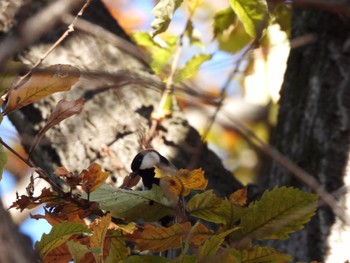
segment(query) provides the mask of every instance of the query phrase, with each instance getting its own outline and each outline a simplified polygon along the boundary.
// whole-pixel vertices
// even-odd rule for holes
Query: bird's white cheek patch
[[[144,156],[141,164],[140,167],[141,171],[143,169],[149,169],[153,167],[157,164],[160,163],[160,158],[157,153],[153,152],[149,152]]]

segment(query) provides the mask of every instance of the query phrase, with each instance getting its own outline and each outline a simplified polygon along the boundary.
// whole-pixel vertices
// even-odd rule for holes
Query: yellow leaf
[[[88,170],[83,170],[82,173],[82,190],[88,193],[92,192],[98,188],[99,186],[103,184],[109,175],[109,172],[104,172],[99,164],[95,163],[92,163],[88,168]]]
[[[8,94],[8,100],[3,113],[5,115],[11,113],[11,112],[52,94],[56,92],[60,92],[69,90],[79,79],[80,75],[79,69],[76,68],[70,65],[53,65],[48,67],[46,72],[39,72],[34,70],[29,78],[22,84],[11,89]]]
[[[171,201],[173,205],[177,204],[179,196],[185,196],[189,194],[191,189],[196,190],[204,190],[208,184],[208,180],[204,176],[204,171],[201,169],[196,169],[191,171],[186,169],[180,169],[175,176],[169,177],[171,176],[166,176],[162,177],[160,181],[160,185],[163,191],[165,196]]]

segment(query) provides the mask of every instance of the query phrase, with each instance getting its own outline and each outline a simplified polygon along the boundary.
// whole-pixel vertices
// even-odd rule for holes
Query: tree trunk
[[[148,66],[103,38],[75,29],[75,31],[44,60],[44,65],[61,64],[69,64],[75,66],[84,71],[98,72],[100,74],[83,74],[78,82],[70,92],[55,95],[46,100],[29,106],[18,112],[11,114],[10,118],[23,138],[28,149],[37,130],[42,127],[49,114],[60,98],[73,99],[84,97],[85,101],[83,112],[62,122],[46,133],[46,143],[38,146],[32,156],[35,164],[52,173],[57,166],[63,166],[72,171],[79,171],[88,167],[91,162],[99,162],[104,169],[111,171],[119,185],[130,170],[129,166],[132,159],[140,148],[139,139],[141,134],[145,135],[149,132],[152,110],[158,106],[163,88],[162,82],[152,74]],[[171,160],[178,168],[185,168],[190,162],[197,147],[201,142],[199,134],[189,125],[180,109],[176,107],[171,118],[161,123],[156,137],[152,142],[153,147]],[[224,169],[219,158],[204,145],[200,154],[197,167],[202,167],[206,172],[206,176],[209,180],[209,187],[214,189],[221,196],[228,195],[241,186],[234,178],[231,173]],[[94,0],[81,17],[127,40],[128,38],[100,1]],[[49,32],[32,46],[18,56],[21,62],[31,65],[42,57],[45,52],[68,26],[62,25]],[[38,7],[31,3],[23,10],[19,12],[20,26],[26,13],[34,13],[30,10]],[[103,151],[106,145],[113,155],[105,155]],[[69,139],[62,142],[61,137]]]
[[[304,169],[317,178],[327,191],[332,192],[337,190],[344,185],[349,154],[350,85],[350,18],[317,10],[293,8],[292,38],[301,37],[308,34],[314,34],[318,41],[292,50],[288,62],[287,70],[281,96],[278,123],[275,132],[273,143],[276,148]],[[321,207],[316,215],[303,231],[296,232],[285,242],[276,242],[276,246],[295,256],[295,260],[309,261],[313,260],[324,261],[333,245],[328,241],[335,218],[330,208]],[[306,189],[304,185],[285,170],[274,163],[265,184],[268,188],[277,185],[289,185]],[[342,259],[333,261],[329,258],[330,262],[343,262],[350,257],[345,255]]]

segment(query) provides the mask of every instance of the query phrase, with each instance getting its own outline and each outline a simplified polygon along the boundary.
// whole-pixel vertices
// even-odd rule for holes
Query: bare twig
[[[290,172],[297,178],[304,183],[311,189],[320,196],[321,199],[331,208],[335,215],[339,217],[346,224],[350,225],[349,219],[346,216],[344,211],[338,204],[336,200],[333,195],[326,191],[322,185],[313,176],[297,165],[292,161],[286,157],[274,147],[266,143],[262,140],[252,131],[247,127],[240,121],[232,117],[228,114],[224,112],[224,113],[228,119],[235,124],[235,127],[240,134],[243,135],[246,140],[258,147],[261,151],[267,155],[282,167]]]
[[[27,160],[18,153],[0,138],[0,144],[1,144],[13,154],[29,167],[33,169],[39,174],[40,178],[44,179],[46,181],[52,186],[54,190],[61,194],[65,194],[64,189],[64,185],[63,181],[60,180],[52,175],[50,175],[44,171],[44,170],[39,167],[35,166],[34,165],[30,160]]]
[[[0,65],[4,65],[6,61],[19,51],[24,49],[24,48],[32,43],[40,37],[46,32],[53,28],[60,19],[62,14],[67,13],[74,9],[86,1],[78,0],[73,1],[69,0],[57,0],[59,1],[54,1],[45,8],[40,11],[36,14],[32,16],[23,23],[21,28],[14,34],[10,34],[0,42]]]
[[[75,17],[72,17],[73,19],[70,24],[69,24],[67,29],[57,41],[47,50],[44,54],[31,68],[27,73],[20,78],[19,79],[14,86],[19,86],[22,82],[24,80],[31,74],[34,69],[38,67],[51,52],[67,38],[70,33],[74,32],[74,26],[77,21],[78,17],[82,15],[85,10],[89,5],[91,1],[92,0],[87,0],[83,6]]]
[[[75,23],[75,28],[90,34],[98,38],[103,39],[107,41],[115,46],[119,49],[133,56],[143,63],[143,64],[148,65],[150,60],[150,58],[144,53],[134,44],[112,33],[100,26],[92,23],[88,21],[81,18],[78,18]],[[68,25],[74,17],[69,14],[64,14],[61,19],[63,23]]]

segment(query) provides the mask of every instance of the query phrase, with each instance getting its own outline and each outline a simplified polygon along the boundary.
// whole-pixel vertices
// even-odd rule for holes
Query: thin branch
[[[74,26],[79,16],[82,16],[86,8],[90,5],[91,1],[92,0],[87,0],[83,6],[75,17],[73,17],[73,21],[69,24],[67,29],[57,41],[47,50],[44,54],[31,68],[27,73],[20,78],[19,79],[14,86],[15,87],[19,86],[22,82],[24,80],[31,74],[34,69],[38,67],[51,52],[58,46],[68,37],[70,33],[74,32]]]
[[[266,143],[262,140],[252,131],[247,127],[240,121],[231,117],[228,113],[223,112],[230,121],[235,124],[236,129],[246,140],[254,145],[273,160],[292,174],[301,181],[307,186],[320,196],[321,199],[331,208],[335,215],[339,217],[346,224],[350,225],[349,219],[346,216],[344,211],[338,204],[336,200],[333,195],[326,191],[322,185],[313,176],[297,165],[292,161],[286,157],[274,147]]]
[[[29,45],[39,38],[45,33],[54,27],[58,21],[60,21],[62,14],[67,13],[79,6],[86,1],[78,0],[73,1],[69,0],[57,0],[59,1],[54,1],[37,13],[22,23],[22,25],[16,33],[10,34],[0,42],[0,66],[4,65],[6,61],[14,55],[20,50],[22,50]]]
[[[15,150],[2,140],[1,136],[0,138],[0,144],[2,145],[18,158],[29,167],[33,169],[39,174],[40,178],[41,178],[48,182],[56,192],[63,195],[65,194],[64,187],[65,186],[63,181],[56,178],[52,175],[50,175],[45,171],[41,168],[36,166],[29,160],[27,160],[18,153]]]

